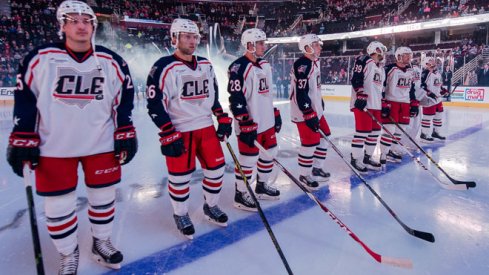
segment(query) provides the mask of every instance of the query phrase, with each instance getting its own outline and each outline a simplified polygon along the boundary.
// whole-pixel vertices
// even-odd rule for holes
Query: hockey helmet
[[[198,37],[197,45],[198,44],[200,43],[200,36],[199,29],[196,23],[189,19],[177,18],[172,23],[170,29],[170,34],[172,38],[175,37],[178,41],[178,37],[180,33],[187,33],[196,34]],[[172,41],[172,46],[176,48],[176,43],[175,45]]]
[[[375,54],[379,54],[380,56],[384,56],[384,55],[387,51],[387,49],[381,42],[377,41],[373,41],[368,45],[367,49],[367,53],[370,55]]]
[[[299,48],[303,54],[315,54],[314,51],[312,48],[312,44],[315,42],[318,42],[322,47],[323,43],[320,39],[316,34],[308,34],[301,36],[299,40]],[[306,48],[308,45],[313,51],[312,53],[307,51]]]
[[[400,47],[396,49],[395,54],[396,61],[400,62],[402,61],[402,57],[405,53],[406,54],[410,55],[410,61],[412,58],[413,53],[412,50],[408,47]]]
[[[422,67],[430,69],[436,68],[436,62],[435,58],[430,56],[427,56],[422,59]]]
[[[266,41],[267,39],[265,32],[260,29],[256,28],[246,29],[242,34],[241,39],[241,45],[248,51],[247,47],[248,43],[252,43],[254,47],[257,41]]]
[[[71,19],[70,18],[69,14],[80,14],[80,15],[84,14],[90,16],[93,24],[94,29],[93,33],[95,34],[98,22],[95,14],[91,7],[87,4],[81,1],[75,1],[69,0],[61,3],[58,8],[56,14],[56,18],[60,25],[60,29],[58,34],[62,40],[62,30],[61,30],[65,23],[67,19]]]

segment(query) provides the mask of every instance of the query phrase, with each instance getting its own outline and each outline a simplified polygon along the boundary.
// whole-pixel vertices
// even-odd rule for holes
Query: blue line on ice
[[[186,241],[165,249],[123,266],[119,272],[112,271],[105,274],[141,274],[141,272],[149,274],[157,274],[166,273],[202,258],[239,241],[264,229],[264,226],[258,214],[254,214],[228,224],[228,228],[218,228],[203,235],[197,236],[191,241]],[[271,226],[272,226],[316,206],[317,205],[304,194],[278,204],[263,210]],[[442,147],[467,137],[481,130],[486,127],[487,122],[483,122],[450,135],[445,143],[435,143],[423,147],[432,149],[432,153]],[[326,186],[315,192],[315,194],[320,200],[324,201],[329,199],[329,190]],[[411,158],[407,155],[400,164],[388,166],[388,173],[405,165],[411,162]],[[355,175],[340,180],[350,182],[353,189],[362,183]],[[372,173],[363,177],[367,180],[372,179],[385,175],[384,173]],[[267,235],[267,242],[273,245]],[[413,153],[417,158],[421,153]],[[280,237],[277,238],[280,243]],[[287,255],[287,251],[283,252]]]

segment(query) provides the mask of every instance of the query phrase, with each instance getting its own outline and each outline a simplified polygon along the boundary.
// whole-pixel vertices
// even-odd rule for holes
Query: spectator
[[[445,66],[445,69],[442,74],[442,78],[443,84],[449,92],[448,96],[447,101],[450,101],[451,84],[452,78],[452,71],[450,70],[450,66],[446,65],[448,66]]]
[[[484,68],[480,69],[477,77],[478,79],[478,85],[481,86],[485,86],[483,87],[489,86],[489,63],[484,64]]]

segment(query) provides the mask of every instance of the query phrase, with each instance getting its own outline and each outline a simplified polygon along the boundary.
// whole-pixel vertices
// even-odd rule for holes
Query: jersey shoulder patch
[[[294,64],[294,73],[297,74],[304,74],[308,75],[312,68],[312,61],[304,56],[295,61]]]

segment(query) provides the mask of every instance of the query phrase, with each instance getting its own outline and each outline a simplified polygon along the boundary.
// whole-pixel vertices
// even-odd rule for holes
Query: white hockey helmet
[[[260,29],[256,28],[246,29],[242,34],[241,39],[241,45],[248,51],[247,47],[248,43],[252,43],[255,47],[255,43],[259,41],[266,41],[267,39],[265,32]]]
[[[298,45],[301,52],[305,54],[315,54],[313,49],[312,49],[312,45],[314,42],[318,42],[322,47],[323,43],[320,39],[316,34],[307,34],[300,37]],[[312,53],[307,51],[305,46],[309,46],[313,52]]]
[[[413,53],[412,50],[408,47],[400,47],[396,49],[395,54],[396,61],[402,62],[402,56],[405,54],[409,54],[410,56],[410,61],[412,58]]]
[[[422,59],[421,67],[431,69],[436,68],[436,62],[435,58],[430,56],[427,56]]]
[[[387,49],[381,42],[377,41],[373,41],[368,45],[367,50],[368,55],[377,54],[384,56],[387,51]]]
[[[58,8],[56,14],[56,18],[60,25],[60,29],[58,33],[61,40],[63,37],[61,28],[65,25],[66,20],[70,18],[69,14],[78,14],[82,15],[83,14],[88,15],[92,18],[90,19],[93,23],[94,30],[92,35],[94,35],[96,31],[97,25],[98,23],[97,18],[94,12],[90,6],[84,2],[80,1],[67,0],[61,3]]]
[[[198,39],[197,44],[201,43],[200,42],[200,34],[199,29],[196,23],[189,19],[177,18],[172,23],[170,29],[170,35],[173,39],[174,36],[178,41],[178,37],[180,33],[189,33],[198,35]],[[176,43],[175,45],[172,41],[172,46],[176,48]]]

